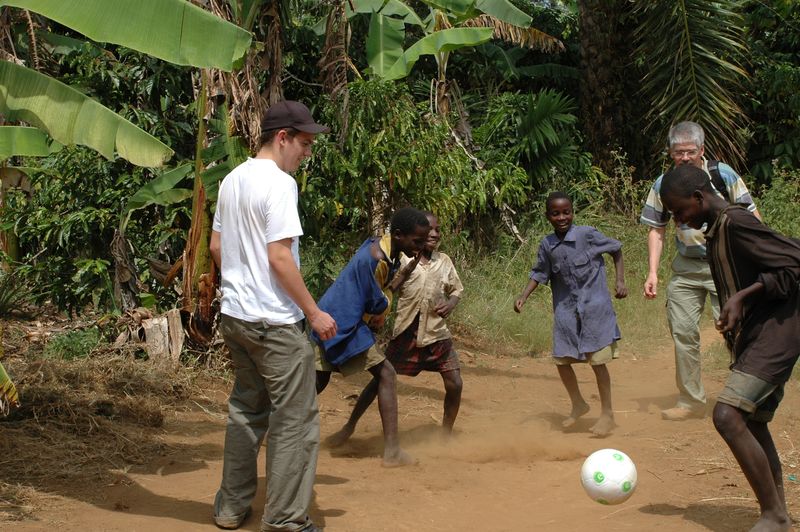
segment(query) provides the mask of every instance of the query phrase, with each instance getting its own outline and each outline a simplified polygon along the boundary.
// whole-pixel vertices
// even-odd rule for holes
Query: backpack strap
[[[719,160],[707,160],[707,169],[710,176],[712,184],[717,191],[728,201],[730,202],[729,193],[719,170]]]

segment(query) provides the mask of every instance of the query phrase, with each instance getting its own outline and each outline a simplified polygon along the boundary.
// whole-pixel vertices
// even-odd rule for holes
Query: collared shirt
[[[311,338],[324,347],[326,360],[335,365],[340,365],[349,359],[369,349],[375,342],[374,333],[369,329],[368,321],[371,316],[387,314],[391,305],[391,293],[387,288],[399,266],[399,258],[391,262],[391,235],[386,235],[380,239],[370,237],[360,247],[319,301],[319,308],[332,316],[337,325],[337,333],[333,338],[323,341],[314,333]],[[373,257],[372,246],[377,241],[382,252],[380,258]]]
[[[451,337],[444,319],[434,311],[437,304],[454,296],[461,298],[463,286],[450,257],[445,254],[434,251],[429,261],[424,264],[420,262],[400,289],[392,338],[397,337],[410,326],[419,313],[420,318],[416,341],[418,347],[423,347]],[[401,260],[401,266],[408,264],[412,259],[404,256]]]
[[[671,218],[671,214],[663,205],[660,195],[661,182],[663,178],[663,173],[652,186],[640,217],[640,223],[657,228],[665,228]],[[729,165],[719,161],[718,168],[728,193],[727,201],[732,204],[745,204],[751,212],[755,211],[756,207],[744,181]],[[691,258],[706,258],[706,253],[705,239],[702,230],[696,230],[684,224],[682,224],[676,228],[676,243],[678,252],[682,255]],[[704,158],[703,169],[708,174],[707,162]]]
[[[613,253],[621,249],[622,244],[590,226],[572,226],[561,241],[554,233],[543,239],[539,246],[537,263],[529,277],[541,284],[551,283],[554,314],[553,337],[553,355],[557,357],[567,356],[584,360],[587,354],[598,351],[621,337],[617,324],[607,284],[603,253]]]
[[[800,351],[800,287],[800,241],[776,233],[741,206],[732,205],[724,209],[706,234],[709,252],[709,263],[722,308],[732,295],[758,281],[764,285],[763,293],[745,306],[743,318],[736,330],[726,339],[735,359],[733,368],[775,384],[783,383],[788,379]]]

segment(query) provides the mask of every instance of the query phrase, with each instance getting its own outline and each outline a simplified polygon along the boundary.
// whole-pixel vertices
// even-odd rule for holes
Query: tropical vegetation
[[[450,243],[466,263],[488,250],[508,250],[529,241],[540,221],[541,200],[551,189],[565,189],[585,213],[614,214],[634,225],[646,184],[664,168],[666,132],[672,123],[690,118],[706,128],[708,155],[731,162],[761,196],[766,219],[797,236],[800,139],[800,5],[790,0],[647,0],[142,0],[0,0],[0,238],[3,264],[27,299],[78,314],[91,310],[119,315],[139,306],[182,309],[184,326],[197,346],[214,338],[217,278],[207,248],[217,186],[226,173],[256,149],[262,111],[281,98],[304,100],[333,131],[318,140],[312,160],[297,173],[305,231],[304,272],[316,294],[326,287],[344,258],[365,235],[383,230],[390,211],[407,203],[438,213]]]

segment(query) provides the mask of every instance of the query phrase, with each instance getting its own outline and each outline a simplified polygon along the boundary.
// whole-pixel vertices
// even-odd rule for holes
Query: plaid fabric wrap
[[[392,364],[399,375],[416,376],[422,371],[429,371],[441,373],[460,369],[460,363],[456,352],[453,348],[452,339],[448,338],[423,347],[417,347],[416,339],[419,325],[419,314],[411,325],[399,335],[389,342],[384,355]]]

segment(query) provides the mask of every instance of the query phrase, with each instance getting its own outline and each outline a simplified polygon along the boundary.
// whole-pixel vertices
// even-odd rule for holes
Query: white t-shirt
[[[273,160],[249,158],[225,177],[219,189],[216,211],[213,222],[213,229],[221,234],[221,312],[226,315],[251,322],[264,320],[273,325],[293,324],[304,317],[301,310],[290,298],[271,274],[267,253],[267,243],[292,238],[291,251],[298,268],[300,264],[298,237],[303,234],[297,209],[298,193],[297,184],[291,176],[280,170]]]

